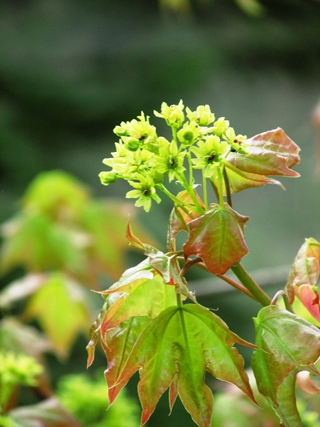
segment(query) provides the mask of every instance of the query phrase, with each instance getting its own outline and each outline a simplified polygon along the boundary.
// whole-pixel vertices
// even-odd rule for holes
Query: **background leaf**
[[[49,398],[38,404],[17,408],[8,413],[13,420],[15,427],[82,427],[82,425],[65,409],[61,406],[57,399],[53,398]]]
[[[92,314],[91,309],[87,302],[88,298],[85,294],[84,289],[78,284],[66,276],[60,273],[55,273],[48,277],[39,290],[29,299],[24,314],[24,319],[36,318],[47,335],[55,352],[61,357],[66,357],[77,335],[81,331],[88,334],[88,326],[92,321]]]

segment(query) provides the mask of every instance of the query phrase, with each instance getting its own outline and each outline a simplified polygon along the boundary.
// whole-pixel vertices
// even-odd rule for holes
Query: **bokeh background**
[[[141,0],[1,0],[0,8],[0,222],[4,221],[15,213],[19,206],[19,199],[32,179],[40,172],[56,169],[67,171],[90,187],[95,197],[124,197],[127,186],[120,184],[106,188],[99,183],[98,174],[103,169],[102,158],[108,157],[116,139],[112,131],[115,125],[134,118],[143,110],[157,126],[161,122],[153,116],[153,109],[159,110],[161,102],[176,103],[181,99],[192,109],[201,104],[209,104],[216,117],[225,116],[237,132],[250,136],[280,126],[301,148],[302,162],[297,168],[302,178],[282,180],[286,191],[272,185],[235,195],[234,207],[239,213],[250,216],[246,231],[250,253],[242,262],[251,271],[269,268],[262,276],[267,283],[282,282],[282,268],[289,266],[306,236],[319,239],[320,189],[318,142],[320,135],[320,121],[314,113],[320,98],[320,0],[260,0],[261,10],[250,6],[251,1],[217,0],[171,1]],[[219,307],[221,315],[226,317],[231,329],[248,339],[253,332],[237,322],[239,309],[248,320],[254,315],[258,307],[251,308],[232,294],[218,292],[211,294],[210,306]],[[151,210],[150,214],[139,211],[140,222],[161,244],[165,245],[165,228],[170,207],[165,202]],[[177,420],[185,426],[194,425],[188,417],[183,419],[178,406],[168,419],[166,401],[147,425],[176,425]],[[271,268],[280,273],[280,277],[273,277]],[[207,291],[203,291],[203,296],[208,304]]]

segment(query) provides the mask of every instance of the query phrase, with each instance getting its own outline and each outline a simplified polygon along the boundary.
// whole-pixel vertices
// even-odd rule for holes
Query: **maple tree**
[[[171,138],[158,135],[156,128],[143,113],[131,121],[123,122],[113,130],[119,138],[111,157],[102,161],[112,169],[99,175],[104,186],[123,178],[132,188],[125,197],[137,199],[135,205],[149,212],[153,202],[161,203],[161,193],[170,198],[174,205],[168,221],[166,253],[140,240],[127,225],[127,234],[130,244],[142,250],[146,257],[141,263],[125,271],[118,281],[101,294],[105,304],[92,327],[88,349],[88,367],[93,363],[95,346],[100,341],[105,352],[108,364],[105,372],[111,404],[135,372],[139,371],[138,391],[143,410],[140,424],[145,424],[153,412],[161,395],[168,389],[170,410],[178,396],[196,424],[201,427],[210,427],[213,408],[213,394],[204,379],[206,371],[218,379],[234,384],[256,403],[241,355],[234,343],[253,348],[252,367],[259,392],[266,397],[279,416],[281,425],[288,427],[303,427],[295,400],[295,386],[297,374],[303,373],[302,387],[307,391],[320,392],[313,381],[314,376],[319,376],[320,340],[319,322],[320,318],[319,294],[316,285],[319,273],[320,243],[313,239],[307,239],[294,261],[286,287],[271,299],[249,274],[241,263],[241,259],[248,253],[245,237],[245,225],[249,219],[235,210],[232,203],[232,195],[243,190],[268,184],[283,185],[272,177],[296,177],[300,175],[291,168],[300,162],[299,147],[279,128],[249,138],[236,133],[224,117],[216,119],[208,105],[201,105],[194,112],[180,102],[174,106],[162,103],[161,112],[154,111],[155,116],[164,119],[171,131]],[[249,343],[232,332],[221,318],[197,302],[195,294],[189,290],[185,275],[189,268],[203,268],[262,305],[254,321],[256,332],[256,343]],[[294,313],[292,307],[295,297],[299,298],[310,313],[311,321]],[[186,239],[181,248],[177,248],[176,237],[181,232],[186,232]],[[167,183],[174,181],[180,185],[178,193],[174,195]],[[216,196],[216,203],[210,203],[209,188]],[[283,296],[285,308],[278,306],[279,296]],[[200,184],[196,182],[196,170],[201,172]],[[228,271],[232,271],[237,279],[227,276]]]

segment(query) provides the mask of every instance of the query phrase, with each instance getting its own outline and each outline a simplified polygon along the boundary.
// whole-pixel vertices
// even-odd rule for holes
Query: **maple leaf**
[[[180,307],[169,307],[147,325],[134,344],[121,371],[118,368],[118,377],[113,377],[112,384],[108,384],[110,388],[110,404],[114,400],[117,394],[138,369],[140,373],[140,381],[138,385],[139,396],[143,409],[141,423],[145,424],[153,412],[158,401],[162,394],[169,388],[170,405],[171,409],[178,395],[195,422],[201,427],[209,427],[211,422],[213,399],[211,391],[204,381],[204,376],[206,371],[221,380],[233,383],[254,400],[246,372],[243,366],[243,359],[232,345],[236,343],[253,347],[230,331],[225,323],[218,317],[205,308],[195,304],[187,304]],[[106,349],[110,347],[110,341],[106,341],[104,345]]]
[[[203,215],[189,223],[190,229],[190,235],[184,246],[185,257],[187,258],[191,255],[195,255],[202,258],[209,271],[213,274],[223,274],[249,252],[244,239],[244,226],[249,218],[245,216],[242,216],[235,211],[226,203],[222,207],[216,204],[212,204],[209,210]]]
[[[252,366],[260,393],[269,399],[282,420],[284,427],[303,427],[295,403],[294,383],[297,372],[308,370],[320,375],[314,365],[320,357],[320,332],[318,328],[301,318],[277,306],[272,305],[262,309],[254,321],[256,329],[256,343],[259,347],[253,352]]]
[[[224,163],[225,165],[231,194],[232,193],[236,193],[244,190],[250,188],[254,188],[266,185],[267,184],[274,184],[278,185],[283,188],[284,188],[282,184],[278,181],[260,174],[247,172],[237,168],[231,163],[225,161]],[[224,193],[226,196],[226,191],[224,187]]]
[[[113,355],[115,351],[113,348],[115,344],[105,346],[103,343],[113,339],[115,332],[124,327],[126,320],[137,317],[144,317],[148,319],[155,318],[160,313],[168,307],[176,304],[176,291],[174,286],[165,284],[162,276],[153,269],[149,262],[149,259],[146,259],[139,264],[125,271],[120,280],[105,291],[99,292],[105,299],[105,303],[95,322],[93,324],[90,330],[90,340],[87,346],[88,357],[87,364],[88,367],[93,363],[95,347],[101,335],[103,346],[108,359],[114,359]],[[144,320],[137,320],[138,324],[140,322],[144,323]],[[122,338],[125,336],[121,333]],[[115,343],[119,341],[112,341]]]
[[[237,168],[246,172],[263,175],[275,175],[291,177],[296,177],[301,176],[291,168],[300,162],[299,154],[300,149],[285,133],[281,128],[277,129],[265,132],[248,139],[245,142],[245,154],[235,152],[231,152],[227,157],[227,161],[231,163]]]
[[[163,280],[162,276],[156,272],[151,270],[147,271],[149,273],[147,277],[145,275],[146,270],[142,270],[141,275],[137,274],[130,279],[121,280],[107,290],[100,293],[105,295],[108,294],[107,305],[109,307],[101,324],[102,334],[130,317],[146,315],[152,318],[156,317],[159,313],[169,306],[176,304],[176,294],[174,286],[166,285]]]

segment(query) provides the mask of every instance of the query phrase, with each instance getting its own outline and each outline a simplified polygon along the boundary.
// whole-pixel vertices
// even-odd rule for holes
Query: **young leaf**
[[[231,193],[236,193],[244,190],[250,188],[254,188],[262,186],[269,184],[274,184],[278,185],[283,188],[283,185],[278,181],[274,179],[265,177],[266,176],[253,173],[246,172],[237,168],[231,163],[224,161],[230,189]],[[225,194],[227,192],[224,190]]]
[[[189,293],[187,286],[183,278],[180,277],[174,257],[167,255],[150,245],[144,243],[134,235],[131,230],[130,224],[128,222],[127,229],[127,237],[134,246],[144,250],[145,256],[146,254],[149,258],[150,269],[151,267],[154,269],[161,275],[165,284],[169,284],[175,286],[177,292],[182,294],[188,297]]]
[[[287,389],[292,378],[288,375],[295,375],[300,370],[311,370],[316,373],[317,371],[314,365],[320,356],[320,332],[318,328],[308,322],[289,312],[277,306],[272,305],[262,309],[254,320],[256,331],[256,343],[259,348],[254,351],[252,362],[252,367],[256,378],[259,391],[269,399],[270,399],[274,407],[290,408],[287,413],[295,413],[296,409],[294,396],[291,396]],[[300,426],[300,424],[284,424],[290,426]]]
[[[245,142],[245,154],[235,152],[231,152],[227,157],[227,161],[231,163],[237,168],[246,172],[263,175],[275,175],[291,177],[298,177],[300,174],[290,169],[301,161],[298,154],[300,149],[285,133],[282,129],[278,128],[277,129],[265,132],[248,139]]]
[[[313,317],[320,322],[320,300],[316,284],[319,276],[320,268],[320,244],[317,240],[310,238],[305,240],[304,244],[300,248],[292,266],[285,289],[290,303],[292,303],[296,295]]]
[[[182,209],[179,207],[174,207],[171,213],[169,222],[168,243],[172,242],[175,237],[179,232],[183,230],[189,232],[187,224],[194,219],[200,216],[197,212],[193,211],[188,214]],[[183,202],[189,205],[194,206],[194,202],[187,190],[182,190],[184,191],[179,192],[176,197]],[[204,207],[203,203],[201,199],[194,188],[193,190],[198,201],[200,206]]]
[[[148,325],[138,338],[118,379],[116,384],[124,386],[130,378],[136,371],[140,369],[140,381],[138,385],[139,396],[143,407],[142,424],[145,424],[153,412],[159,399],[166,389],[170,387],[170,406],[171,408],[178,393],[187,410],[198,425],[204,427],[210,427],[213,402],[212,392],[204,382],[204,376],[206,371],[221,380],[233,383],[254,400],[247,376],[244,370],[242,358],[233,346],[234,343],[251,346],[230,331],[226,325],[220,318],[201,306],[192,304],[188,304],[181,307],[170,307],[164,311]]]
[[[303,427],[303,425],[296,404],[295,387],[296,371],[292,371],[284,380],[277,390],[278,403],[274,409],[278,415],[281,421],[281,427]]]
[[[105,377],[108,385],[109,403],[111,405],[120,391],[126,383],[119,381],[119,378],[122,371],[127,362],[133,348],[142,332],[143,332],[152,320],[149,316],[137,316],[125,320],[114,328],[107,330],[101,340],[102,346],[106,355],[108,363],[107,369],[105,372]]]
[[[244,226],[249,218],[241,215],[232,209],[226,202],[223,207],[215,204],[211,204],[211,209],[203,215],[189,223],[190,229],[190,234],[188,239],[184,246],[185,257],[187,258],[191,255],[195,255],[202,258],[209,271],[213,274],[224,274],[230,267],[238,262],[244,256],[249,252],[244,239]]]
[[[171,305],[176,305],[176,294],[174,286],[166,285],[160,275],[153,271],[151,278],[145,278],[142,270],[141,277],[136,276],[130,281],[121,285],[121,280],[111,288],[101,293],[108,294],[107,305],[109,306],[101,325],[101,333],[103,334],[108,330],[115,327],[120,323],[129,318],[136,316],[141,316],[145,315],[154,318],[166,308]]]

